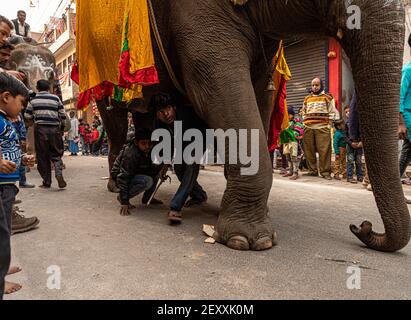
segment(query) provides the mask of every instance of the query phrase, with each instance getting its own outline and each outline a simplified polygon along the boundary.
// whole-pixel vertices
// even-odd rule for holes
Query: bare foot
[[[22,286],[19,284],[6,281],[5,284],[5,288],[4,293],[7,294],[12,294],[16,292],[17,292],[22,289]]]
[[[17,266],[11,266],[8,271],[7,275],[10,275],[15,274],[22,271],[22,268]]]

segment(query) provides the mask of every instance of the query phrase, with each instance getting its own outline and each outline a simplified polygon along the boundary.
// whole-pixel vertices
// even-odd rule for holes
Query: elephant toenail
[[[259,251],[266,250],[272,248],[274,243],[273,244],[273,239],[267,236],[259,239],[252,245],[252,250]]]
[[[248,241],[244,236],[232,236],[227,242],[227,246],[232,249],[237,250],[244,250],[242,251],[248,250],[250,249]]]

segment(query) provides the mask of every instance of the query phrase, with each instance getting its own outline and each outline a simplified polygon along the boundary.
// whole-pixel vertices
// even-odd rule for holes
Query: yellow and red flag
[[[160,83],[155,65],[150,33],[150,27],[147,0],[127,0],[123,1],[113,0],[106,0],[103,5],[101,0],[77,0],[76,44],[78,61],[76,66],[73,70],[73,79],[79,80],[80,95],[78,101],[78,108],[84,108],[93,99],[99,100],[107,96],[112,96],[118,100],[130,99],[140,97],[142,93],[141,86],[145,86]]]
[[[289,127],[288,109],[286,99],[287,93],[286,88],[286,84],[292,77],[291,72],[288,66],[285,58],[283,42],[281,41],[277,52],[273,59],[273,66],[275,66],[273,74],[273,78],[276,90],[273,92],[272,99],[273,108],[270,123],[268,138],[268,144],[269,152],[271,152],[278,148],[280,143],[280,135],[282,131]]]

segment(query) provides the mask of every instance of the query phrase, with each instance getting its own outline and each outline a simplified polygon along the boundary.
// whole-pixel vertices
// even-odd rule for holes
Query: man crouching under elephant
[[[153,164],[151,157],[152,146],[151,137],[151,130],[142,128],[136,132],[134,140],[124,146],[113,166],[111,173],[111,177],[115,182],[120,191],[117,199],[121,205],[120,215],[125,216],[130,215],[130,209],[136,208],[130,204],[130,200],[144,191],[142,203],[147,204],[156,188],[161,172],[162,166]],[[150,204],[162,204],[162,202],[153,197]]]
[[[170,133],[171,137],[175,137],[174,126],[175,122],[180,121],[182,126],[182,130],[181,135],[183,136],[186,131],[190,129],[196,129],[200,130],[205,140],[207,125],[200,119],[191,106],[176,105],[168,94],[160,93],[152,96],[149,106],[150,110],[155,112],[156,116],[155,129],[165,129]],[[183,206],[187,207],[203,203],[207,201],[207,194],[197,181],[200,169],[200,164],[194,162],[193,164],[186,164],[183,159],[182,164],[174,164],[174,170],[181,184],[177,192],[173,198],[170,205],[170,209],[168,216],[170,223],[181,223],[182,217],[181,213]],[[183,149],[192,142],[189,141],[183,141]],[[171,140],[171,150],[174,150],[173,138]],[[202,146],[207,146],[204,142]],[[189,195],[191,199],[187,201]]]

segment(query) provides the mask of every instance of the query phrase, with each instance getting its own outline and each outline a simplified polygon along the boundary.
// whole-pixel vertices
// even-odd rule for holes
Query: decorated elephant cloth
[[[106,1],[105,5],[101,5],[101,0],[78,0],[77,5],[77,35],[76,42],[78,58],[77,65],[72,72],[73,81],[78,81],[81,93],[79,97],[78,108],[85,108],[92,99],[100,99],[110,95],[119,101],[127,101],[142,96],[142,85],[150,85],[159,83],[151,41],[147,0],[128,0],[124,1],[112,0]],[[128,30],[134,30],[130,34]]]

